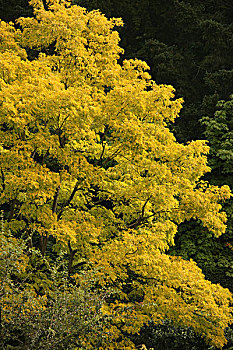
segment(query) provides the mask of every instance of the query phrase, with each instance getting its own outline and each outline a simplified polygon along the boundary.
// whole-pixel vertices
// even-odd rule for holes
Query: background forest
[[[85,28],[83,38],[88,42],[76,55],[91,63],[81,68],[74,61],[75,39],[63,30],[62,23],[68,23],[70,17],[62,10],[53,10],[54,17],[48,18],[49,2],[43,1],[45,10],[40,13],[38,2],[33,0],[36,13],[26,0],[1,0],[0,5],[0,17],[2,21],[13,22],[10,29],[3,24],[1,28],[1,172],[1,194],[2,226],[0,262],[2,308],[1,339],[3,349],[132,349],[143,346],[160,350],[181,349],[194,350],[233,349],[233,336],[227,287],[233,294],[233,204],[226,185],[233,191],[233,44],[233,4],[231,0],[183,0],[143,0],[137,1],[93,0],[72,0],[72,6],[78,5],[90,11],[98,9],[108,18],[123,18],[124,26],[117,20],[110,23],[96,12],[90,12],[87,22],[82,12],[75,12]],[[153,133],[150,128],[151,120],[146,120],[148,111],[162,114],[164,119],[155,122],[161,133]],[[85,126],[75,120],[77,111],[90,116]],[[57,110],[62,111],[59,127],[54,127]],[[157,154],[149,133],[160,142]],[[154,179],[158,182],[160,196],[150,184]],[[131,169],[128,164],[139,164],[140,174]],[[220,204],[227,215],[227,228],[223,235],[225,223]],[[113,28],[115,24],[120,37],[120,49]],[[152,104],[151,90],[157,94],[156,105]],[[169,186],[177,187],[173,194],[165,185],[164,177]],[[208,150],[205,142],[196,140],[207,140],[209,145],[208,164],[205,159]],[[160,169],[153,169],[149,153]],[[70,24],[70,31],[77,36],[75,24]],[[20,17],[35,19],[38,23],[28,20],[16,21]],[[212,213],[217,221],[207,219],[207,213]],[[120,129],[121,117],[129,120]],[[148,72],[157,85],[152,88]],[[124,148],[124,156],[119,149],[119,139]],[[66,113],[74,122],[66,124]],[[107,37],[105,42],[98,39],[101,35]],[[34,113],[39,119],[38,125],[33,118]],[[135,119],[135,115],[143,115],[144,119]],[[179,212],[173,209],[179,201]],[[115,80],[107,72],[114,71]],[[12,115],[24,119],[14,121]],[[168,169],[177,179],[168,176]],[[57,34],[51,30],[57,24]],[[142,64],[140,60],[145,61],[151,69]],[[175,95],[170,87],[164,85],[174,86]],[[43,94],[43,104],[38,98]],[[24,107],[18,105],[20,100]]]

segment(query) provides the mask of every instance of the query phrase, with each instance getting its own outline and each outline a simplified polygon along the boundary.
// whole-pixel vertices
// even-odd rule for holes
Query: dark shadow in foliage
[[[132,341],[139,347],[141,343],[146,345],[147,349],[162,350],[218,350],[214,347],[206,344],[201,336],[196,335],[191,328],[176,327],[168,320],[164,320],[162,324],[156,326],[152,321],[148,326],[144,326],[141,330],[139,335],[132,336]],[[230,350],[232,345],[233,345],[232,338],[233,333],[230,329],[226,329],[226,336],[228,340],[228,347],[222,348]]]
[[[32,17],[33,15],[32,7],[28,4],[29,0],[1,0],[0,3],[0,19],[6,21],[6,22],[13,21],[18,18],[21,17]]]

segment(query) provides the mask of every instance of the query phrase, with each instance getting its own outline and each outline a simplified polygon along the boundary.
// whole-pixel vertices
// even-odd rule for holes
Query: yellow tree
[[[5,210],[8,222],[6,227],[16,234],[26,232],[31,245],[35,245],[39,236],[42,255],[46,253],[47,244],[51,239],[69,252],[69,270],[86,265],[95,271],[98,284],[115,286],[117,297],[102,310],[113,317],[114,321],[109,331],[118,336],[139,331],[142,325],[151,319],[158,323],[166,317],[179,324],[191,326],[213,344],[222,348],[225,341],[224,329],[231,321],[231,292],[206,280],[194,262],[167,256],[165,252],[174,242],[177,226],[185,220],[197,219],[218,237],[226,230],[226,215],[221,210],[221,202],[230,197],[229,188],[212,186],[199,179],[209,170],[206,157],[209,149],[205,141],[193,141],[186,145],[178,143],[168,126],[178,115],[182,105],[182,99],[174,99],[174,89],[170,86],[156,84],[150,77],[146,63],[138,60],[126,60],[120,65],[119,60],[122,50],[119,46],[119,36],[113,26],[122,25],[121,19],[108,19],[98,11],[87,12],[84,8],[72,6],[66,1],[50,0],[46,11],[41,0],[33,0],[35,18],[22,18],[18,20],[21,30],[15,30],[12,24],[1,22],[0,71],[0,118],[1,206]],[[126,339],[124,344],[106,348],[133,348],[133,344],[125,345],[130,341]]]

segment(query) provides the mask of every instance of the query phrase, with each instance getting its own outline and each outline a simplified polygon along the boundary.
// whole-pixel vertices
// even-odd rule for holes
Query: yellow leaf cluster
[[[33,0],[35,17],[18,19],[22,30],[17,32],[11,24],[1,23],[0,62],[0,203],[9,209],[8,224],[11,229],[17,231],[22,224],[29,237],[32,233],[41,237],[43,255],[50,235],[63,245],[76,261],[85,260],[90,269],[94,267],[99,285],[117,285],[119,299],[123,300],[121,305],[112,304],[110,312],[115,318],[115,323],[122,322],[121,329],[130,332],[137,331],[150,316],[156,323],[165,317],[193,328],[220,348],[224,343],[224,329],[231,320],[229,304],[231,297],[228,291],[205,280],[203,275],[194,263],[167,256],[164,251],[173,244],[178,225],[183,221],[192,219],[199,220],[218,237],[226,230],[226,215],[221,210],[221,202],[231,196],[228,186],[220,188],[201,181],[201,177],[210,170],[207,164],[208,147],[205,141],[193,141],[186,145],[177,142],[168,125],[176,119],[182,106],[182,99],[174,99],[174,89],[170,86],[157,84],[149,77],[147,64],[139,60],[126,60],[120,65],[119,58],[123,51],[119,45],[119,36],[113,26],[122,25],[121,19],[108,19],[98,11],[89,12],[78,6],[72,6],[66,1],[49,1],[49,10],[45,10],[42,0]],[[131,292],[125,293],[125,284],[130,284]],[[144,299],[141,305],[137,300],[137,295]],[[119,343],[117,348],[131,348]],[[32,57],[26,55],[27,51],[33,53]],[[129,302],[129,312],[124,311]]]

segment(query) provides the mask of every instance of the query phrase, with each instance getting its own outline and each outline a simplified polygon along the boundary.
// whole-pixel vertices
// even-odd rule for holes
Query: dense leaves
[[[174,89],[169,85],[158,85],[149,77],[147,64],[137,59],[124,60],[121,64],[120,56],[123,52],[119,45],[119,36],[113,26],[122,26],[122,20],[113,18],[109,20],[98,11],[87,12],[84,8],[57,1],[50,1],[46,10],[42,1],[33,0],[34,18],[21,18],[16,22],[20,29],[15,30],[12,24],[1,22],[0,109],[1,169],[0,188],[1,192],[0,203],[6,217],[5,230],[11,230],[16,247],[22,233],[27,243],[26,252],[39,247],[42,258],[48,255],[52,260],[62,251],[69,275],[74,277],[78,286],[82,282],[83,271],[94,274],[97,294],[103,288],[108,290],[109,296],[99,308],[100,318],[110,320],[104,330],[107,337],[98,345],[87,339],[86,348],[121,349],[134,349],[130,334],[137,333],[148,322],[161,323],[166,317],[178,325],[191,327],[213,345],[221,348],[225,342],[224,330],[232,321],[230,304],[231,293],[219,285],[210,284],[194,262],[168,256],[165,252],[173,244],[178,225],[187,220],[198,220],[217,238],[226,230],[226,214],[221,211],[221,203],[231,196],[228,186],[216,187],[201,179],[209,170],[206,156],[209,149],[205,141],[192,141],[185,145],[177,142],[170,130],[170,124],[174,122],[182,107],[182,99],[174,99]],[[72,332],[64,338],[69,342],[71,338],[77,343],[80,328],[77,324],[79,309],[72,315],[74,305],[83,303],[78,287],[72,285],[64,289],[64,285],[55,290],[55,296],[51,295],[52,285],[36,287],[32,279],[28,288],[34,288],[34,297],[37,302],[41,298],[52,298],[50,304],[42,306],[40,326],[34,333],[51,340],[50,346],[68,346],[56,344],[62,339],[53,336],[61,326],[59,322],[54,324],[50,333],[46,333],[48,322],[60,306],[64,332]],[[26,328],[25,337],[30,337]],[[30,321],[25,327],[31,327]]]
[[[1,304],[1,349],[67,349],[95,349],[114,339],[114,335],[109,334],[107,328],[109,320],[103,316],[100,310],[110,293],[99,289],[97,294],[94,290],[94,274],[86,274],[81,277],[77,286],[67,281],[67,269],[64,265],[64,260],[62,254],[53,263],[47,259],[43,258],[37,250],[31,249],[28,253],[24,242],[16,239],[2,230],[0,238],[0,252]]]
[[[198,120],[204,115],[214,113],[216,102],[220,99],[228,99],[233,90],[232,72],[233,68],[232,21],[232,1],[200,1],[186,0],[182,1],[172,0],[167,1],[159,0],[130,2],[126,0],[120,2],[115,0],[104,1],[100,0],[74,0],[72,2],[91,9],[99,9],[109,16],[117,16],[122,17],[125,24],[122,34],[122,44],[125,50],[126,57],[136,57],[144,60],[150,65],[152,77],[156,82],[170,84],[176,88],[178,96],[184,97],[185,103],[182,113],[182,118],[178,119],[175,128],[177,135],[182,142],[203,137],[203,129]]]
[[[172,254],[180,254],[186,258],[193,258],[203,270],[210,280],[214,282],[221,282],[221,285],[228,287],[231,291],[233,290],[232,279],[232,257],[233,252],[232,247],[232,238],[233,226],[232,215],[233,211],[232,202],[232,198],[223,205],[228,217],[227,229],[226,234],[218,239],[212,237],[200,232],[203,231],[200,226],[192,224],[192,230],[189,232],[189,224],[182,225],[178,236],[176,236],[176,245],[172,250]],[[232,176],[232,124],[233,117],[232,98],[228,101],[219,101],[217,105],[217,112],[212,116],[204,116],[201,120],[205,128],[205,136],[209,141],[210,147],[209,164],[212,169],[211,174],[206,175],[206,178],[214,184],[227,184],[233,189]]]

